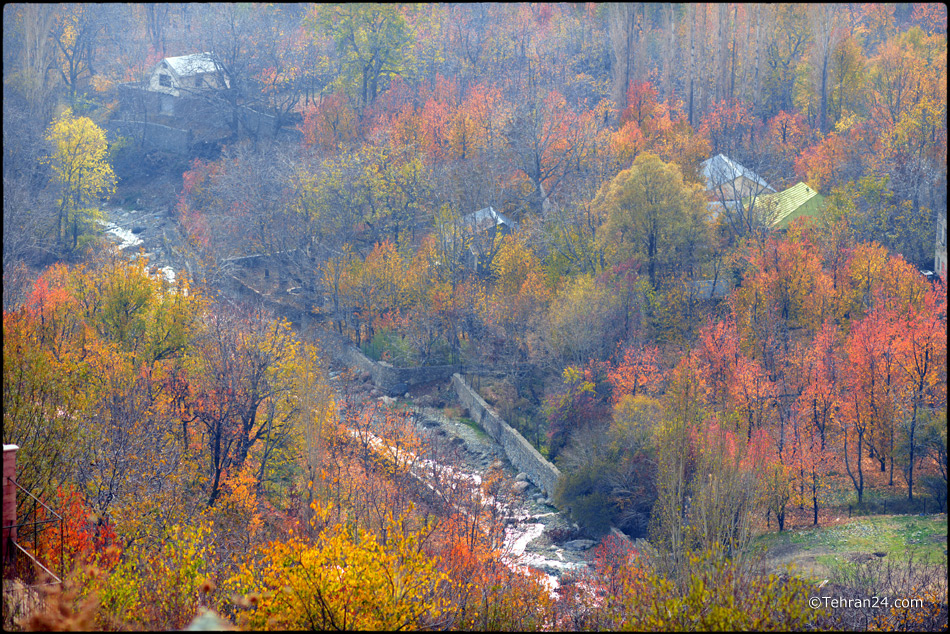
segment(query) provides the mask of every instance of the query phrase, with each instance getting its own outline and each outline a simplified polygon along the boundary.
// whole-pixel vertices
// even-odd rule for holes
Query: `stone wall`
[[[465,381],[457,372],[452,377],[452,383],[462,403],[468,410],[475,421],[502,447],[513,466],[527,475],[530,481],[543,490],[549,497],[553,496],[560,476],[560,471],[540,454],[520,433],[505,422]]]
[[[152,149],[181,154],[187,154],[191,143],[191,134],[187,131],[158,124],[136,121],[111,120],[104,124],[110,140],[114,142],[117,136],[129,137],[136,145],[140,144],[145,149]]]
[[[400,396],[413,386],[437,380],[445,380],[461,369],[459,365],[422,366],[407,368],[398,368],[385,364],[374,362],[353,346],[345,346],[340,359],[350,367],[369,373],[374,384],[391,396]]]

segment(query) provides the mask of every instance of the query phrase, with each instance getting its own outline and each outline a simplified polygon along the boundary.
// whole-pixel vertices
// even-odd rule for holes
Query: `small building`
[[[754,201],[754,209],[760,216],[765,224],[774,230],[786,230],[793,221],[800,217],[816,217],[825,204],[825,198],[807,184],[800,182],[780,192],[761,196]]]
[[[459,227],[465,237],[468,246],[464,261],[466,265],[475,270],[483,270],[489,265],[498,249],[502,238],[517,229],[517,223],[508,217],[489,206],[462,217],[459,223]]]
[[[210,52],[165,58],[158,63],[148,76],[146,90],[163,93],[176,97],[188,96],[202,91],[226,89],[231,86],[222,66]]]
[[[943,282],[945,286],[947,282],[947,213],[945,208],[938,214],[935,254],[934,272]]]
[[[506,235],[517,228],[516,223],[505,215],[498,212],[490,206],[467,215],[462,218],[463,227],[464,226],[474,233],[481,233],[493,229],[498,233]]]
[[[706,190],[712,200],[718,202],[721,207],[734,208],[738,201],[748,198],[770,193],[775,193],[775,189],[753,171],[732,160],[723,154],[719,154],[701,163],[701,172],[704,178]]]

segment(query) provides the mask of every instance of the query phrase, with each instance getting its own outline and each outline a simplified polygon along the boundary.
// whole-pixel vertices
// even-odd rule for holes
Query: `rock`
[[[405,392],[403,396],[405,399],[409,399],[410,398],[410,394],[407,390],[407,392]]]
[[[387,396],[381,396],[377,399],[386,406],[392,406],[395,402],[395,398]]]
[[[596,543],[592,540],[586,539],[577,539],[565,543],[564,547],[571,550],[580,551],[586,550],[592,547]]]
[[[520,481],[515,483],[512,487],[512,491],[518,494],[523,493],[530,485],[530,483],[526,481]]]
[[[399,383],[390,388],[389,392],[391,396],[398,396],[407,392],[408,386],[404,383]]]
[[[522,472],[521,472],[515,477],[516,481],[528,481],[528,477],[526,473]]]

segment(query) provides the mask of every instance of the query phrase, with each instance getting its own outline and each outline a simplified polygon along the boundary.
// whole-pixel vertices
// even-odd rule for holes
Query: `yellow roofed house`
[[[761,214],[764,224],[775,230],[786,230],[795,219],[805,216],[810,217],[816,217],[824,205],[825,201],[824,197],[805,183],[800,182],[780,192],[760,196],[754,201],[755,209]]]

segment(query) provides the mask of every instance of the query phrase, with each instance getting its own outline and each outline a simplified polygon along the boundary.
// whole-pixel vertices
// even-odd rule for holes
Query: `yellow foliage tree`
[[[441,594],[448,577],[436,569],[436,561],[422,552],[421,543],[428,529],[406,534],[397,527],[398,521],[390,517],[390,537],[384,545],[372,534],[359,529],[355,535],[338,525],[327,528],[313,544],[293,536],[282,542],[274,542],[260,550],[264,560],[257,566],[247,564],[225,584],[228,589],[245,598],[242,602],[247,609],[238,615],[238,624],[255,629],[298,629],[373,630],[396,631],[411,628],[438,627],[451,605]]]
[[[58,213],[58,239],[65,244],[71,227],[73,249],[77,247],[81,230],[85,230],[90,222],[97,220],[102,216],[98,206],[99,200],[114,193],[117,178],[107,160],[108,145],[104,131],[87,117],[73,117],[71,109],[67,109],[60,118],[50,128],[46,138],[52,145],[52,153],[47,159],[54,172],[54,179],[61,189]]]

